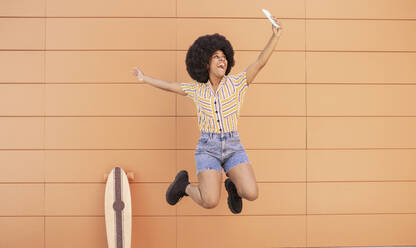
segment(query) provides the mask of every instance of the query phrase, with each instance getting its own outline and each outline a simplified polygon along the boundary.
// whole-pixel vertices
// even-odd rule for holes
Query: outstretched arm
[[[265,65],[269,59],[274,49],[278,42],[280,36],[281,28],[282,30],[281,25],[274,16],[273,18],[277,24],[278,23],[280,27],[278,28],[272,25],[273,34],[272,35],[266,46],[259,56],[255,62],[250,65],[247,69],[247,83],[250,84],[254,79],[258,73]]]
[[[185,96],[186,94],[182,89],[180,85],[180,83],[174,82],[168,82],[150,77],[143,74],[143,73],[138,67],[134,67],[132,71],[132,74],[137,77],[137,78],[139,82],[149,84],[155,87],[163,90],[172,92]]]

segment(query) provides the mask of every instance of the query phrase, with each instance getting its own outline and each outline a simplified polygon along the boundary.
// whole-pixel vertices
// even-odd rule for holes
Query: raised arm
[[[160,89],[167,91],[173,92],[178,94],[181,95],[185,96],[186,94],[182,89],[180,85],[180,83],[174,82],[168,82],[158,79],[152,78],[143,74],[143,73],[138,67],[134,67],[132,71],[132,74],[137,78],[139,82],[148,84]]]
[[[247,69],[247,83],[250,84],[254,79],[258,73],[265,65],[269,59],[276,45],[277,45],[282,27],[275,17],[272,18],[279,24],[280,28],[276,28],[276,27],[272,25],[273,34],[272,35],[266,46],[259,56],[255,62],[250,65]]]

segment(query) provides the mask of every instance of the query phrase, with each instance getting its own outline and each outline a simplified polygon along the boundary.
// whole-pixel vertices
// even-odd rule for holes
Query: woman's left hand
[[[281,32],[282,28],[283,29],[281,24],[273,15],[272,18],[279,26],[278,28],[276,27],[272,24],[272,30],[274,35],[278,37],[280,36]]]

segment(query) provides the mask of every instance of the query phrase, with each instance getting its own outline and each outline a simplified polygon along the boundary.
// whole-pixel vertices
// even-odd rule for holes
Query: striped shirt
[[[243,102],[246,91],[248,86],[246,76],[246,71],[239,74],[228,76],[224,76],[217,88],[217,92],[214,92],[212,85],[209,80],[207,83],[200,83],[196,81],[189,83],[181,83],[181,88],[187,95],[189,97],[193,99],[197,107],[198,123],[201,132],[218,133],[237,131],[237,125],[240,112],[240,108]]]

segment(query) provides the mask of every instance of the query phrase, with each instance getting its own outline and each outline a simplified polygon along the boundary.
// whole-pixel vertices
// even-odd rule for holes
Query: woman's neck
[[[215,75],[210,75],[209,79],[211,83],[215,90],[217,88],[222,79],[222,77],[220,78],[213,76]]]

